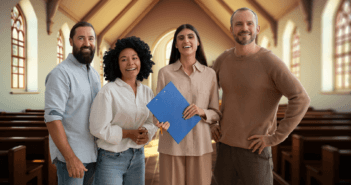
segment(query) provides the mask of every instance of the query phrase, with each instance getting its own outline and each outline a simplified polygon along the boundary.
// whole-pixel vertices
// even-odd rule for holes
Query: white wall
[[[70,28],[76,23],[64,15],[58,10],[53,20],[52,34],[48,35],[46,30],[46,2],[43,0],[30,0],[37,17],[38,25],[38,52],[37,56],[38,70],[38,83],[37,85],[39,94],[10,94],[11,90],[11,36],[11,26],[10,17],[11,9],[20,1],[16,0],[1,0],[0,15],[0,74],[1,78],[0,82],[0,111],[15,112],[21,111],[28,108],[35,109],[44,109],[45,78],[50,71],[57,65],[56,60],[57,32],[61,29],[63,25],[67,24],[69,28]],[[94,60],[94,68],[98,71],[99,64]],[[105,46],[110,44],[103,42]]]
[[[300,81],[308,93],[311,99],[311,106],[317,109],[326,109],[331,108],[337,111],[346,112],[351,112],[351,95],[329,95],[321,93],[322,87],[321,75],[322,67],[322,43],[321,39],[322,29],[321,19],[323,10],[328,0],[314,0],[313,5],[312,16],[313,20],[311,33],[307,31],[307,25],[304,21],[304,17],[299,6],[278,21],[278,46],[273,45],[272,50],[276,55],[282,59],[284,59],[283,44],[283,36],[287,23],[291,21],[299,28],[300,34],[301,58],[301,74]],[[262,39],[265,34],[274,44],[270,28],[260,33],[259,39]],[[283,98],[280,103],[288,103],[287,99]]]

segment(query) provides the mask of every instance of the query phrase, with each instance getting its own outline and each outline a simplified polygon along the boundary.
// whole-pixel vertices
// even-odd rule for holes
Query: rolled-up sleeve
[[[70,89],[70,82],[68,76],[65,72],[58,68],[56,68],[50,72],[46,78],[45,85],[46,85],[45,96],[45,111],[44,118],[46,123],[56,120],[62,120],[64,112],[65,112],[66,104],[68,100]]]
[[[109,143],[117,145],[121,143],[123,134],[122,128],[120,126],[111,124],[113,118],[112,107],[112,102],[111,98],[107,95],[99,92],[95,98],[92,105],[91,109],[89,123],[90,121],[89,127],[91,134],[100,139],[104,140]]]

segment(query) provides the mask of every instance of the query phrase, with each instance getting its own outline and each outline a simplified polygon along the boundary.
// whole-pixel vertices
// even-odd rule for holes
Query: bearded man
[[[215,179],[219,185],[236,185],[240,180],[243,184],[248,185],[258,184],[263,185],[273,185],[273,169],[271,147],[280,143],[288,137],[301,120],[306,112],[310,102],[310,99],[298,79],[292,74],[284,63],[275,55],[270,51],[257,45],[254,41],[260,30],[256,13],[247,8],[242,8],[235,11],[231,18],[231,31],[235,40],[235,47],[228,50],[221,54],[216,60],[213,68],[216,72],[219,85],[223,90],[223,99],[221,107],[222,117],[219,122],[219,126],[213,126],[211,130],[214,140],[219,141],[217,144],[217,157],[214,172]],[[289,99],[287,110],[284,118],[279,122],[279,126],[277,126],[276,114],[280,100],[283,95]]]
[[[94,57],[95,49],[96,35],[93,27],[90,23],[84,22],[79,22],[72,27],[70,34],[70,43],[73,48],[73,53],[69,54],[65,61],[59,64],[47,75],[45,83],[46,87],[45,96],[45,120],[49,133],[49,139],[50,151],[52,162],[57,166],[58,185],[82,184],[89,185],[93,183],[95,171],[95,165],[97,157],[97,148],[93,137],[90,133],[89,126],[89,117],[91,105],[101,86],[98,72],[93,68],[89,67]]]

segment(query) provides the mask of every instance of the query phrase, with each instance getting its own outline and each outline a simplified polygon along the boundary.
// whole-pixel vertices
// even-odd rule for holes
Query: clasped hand
[[[148,130],[144,127],[139,127],[139,128],[135,130],[131,130],[129,138],[133,140],[137,145],[142,145],[147,143],[149,139],[148,132]]]
[[[200,108],[194,104],[189,105],[186,109],[185,109],[183,113],[183,118],[186,119],[184,120],[189,119],[195,115],[200,115],[198,116],[204,117],[205,115],[205,114],[204,110]]]

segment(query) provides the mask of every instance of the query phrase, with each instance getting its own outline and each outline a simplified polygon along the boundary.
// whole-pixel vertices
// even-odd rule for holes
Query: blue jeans
[[[129,148],[128,150],[121,152],[117,153],[108,151],[107,150],[99,149],[97,163],[96,167],[95,182],[96,185],[145,185],[145,163],[144,148],[137,149]]]
[[[56,166],[57,170],[58,181],[58,185],[92,185],[94,180],[95,169],[96,163],[83,163],[83,164],[88,171],[84,173],[84,174],[83,178],[77,178],[69,177],[68,171],[67,170],[66,163],[59,161],[57,158],[53,161]]]

